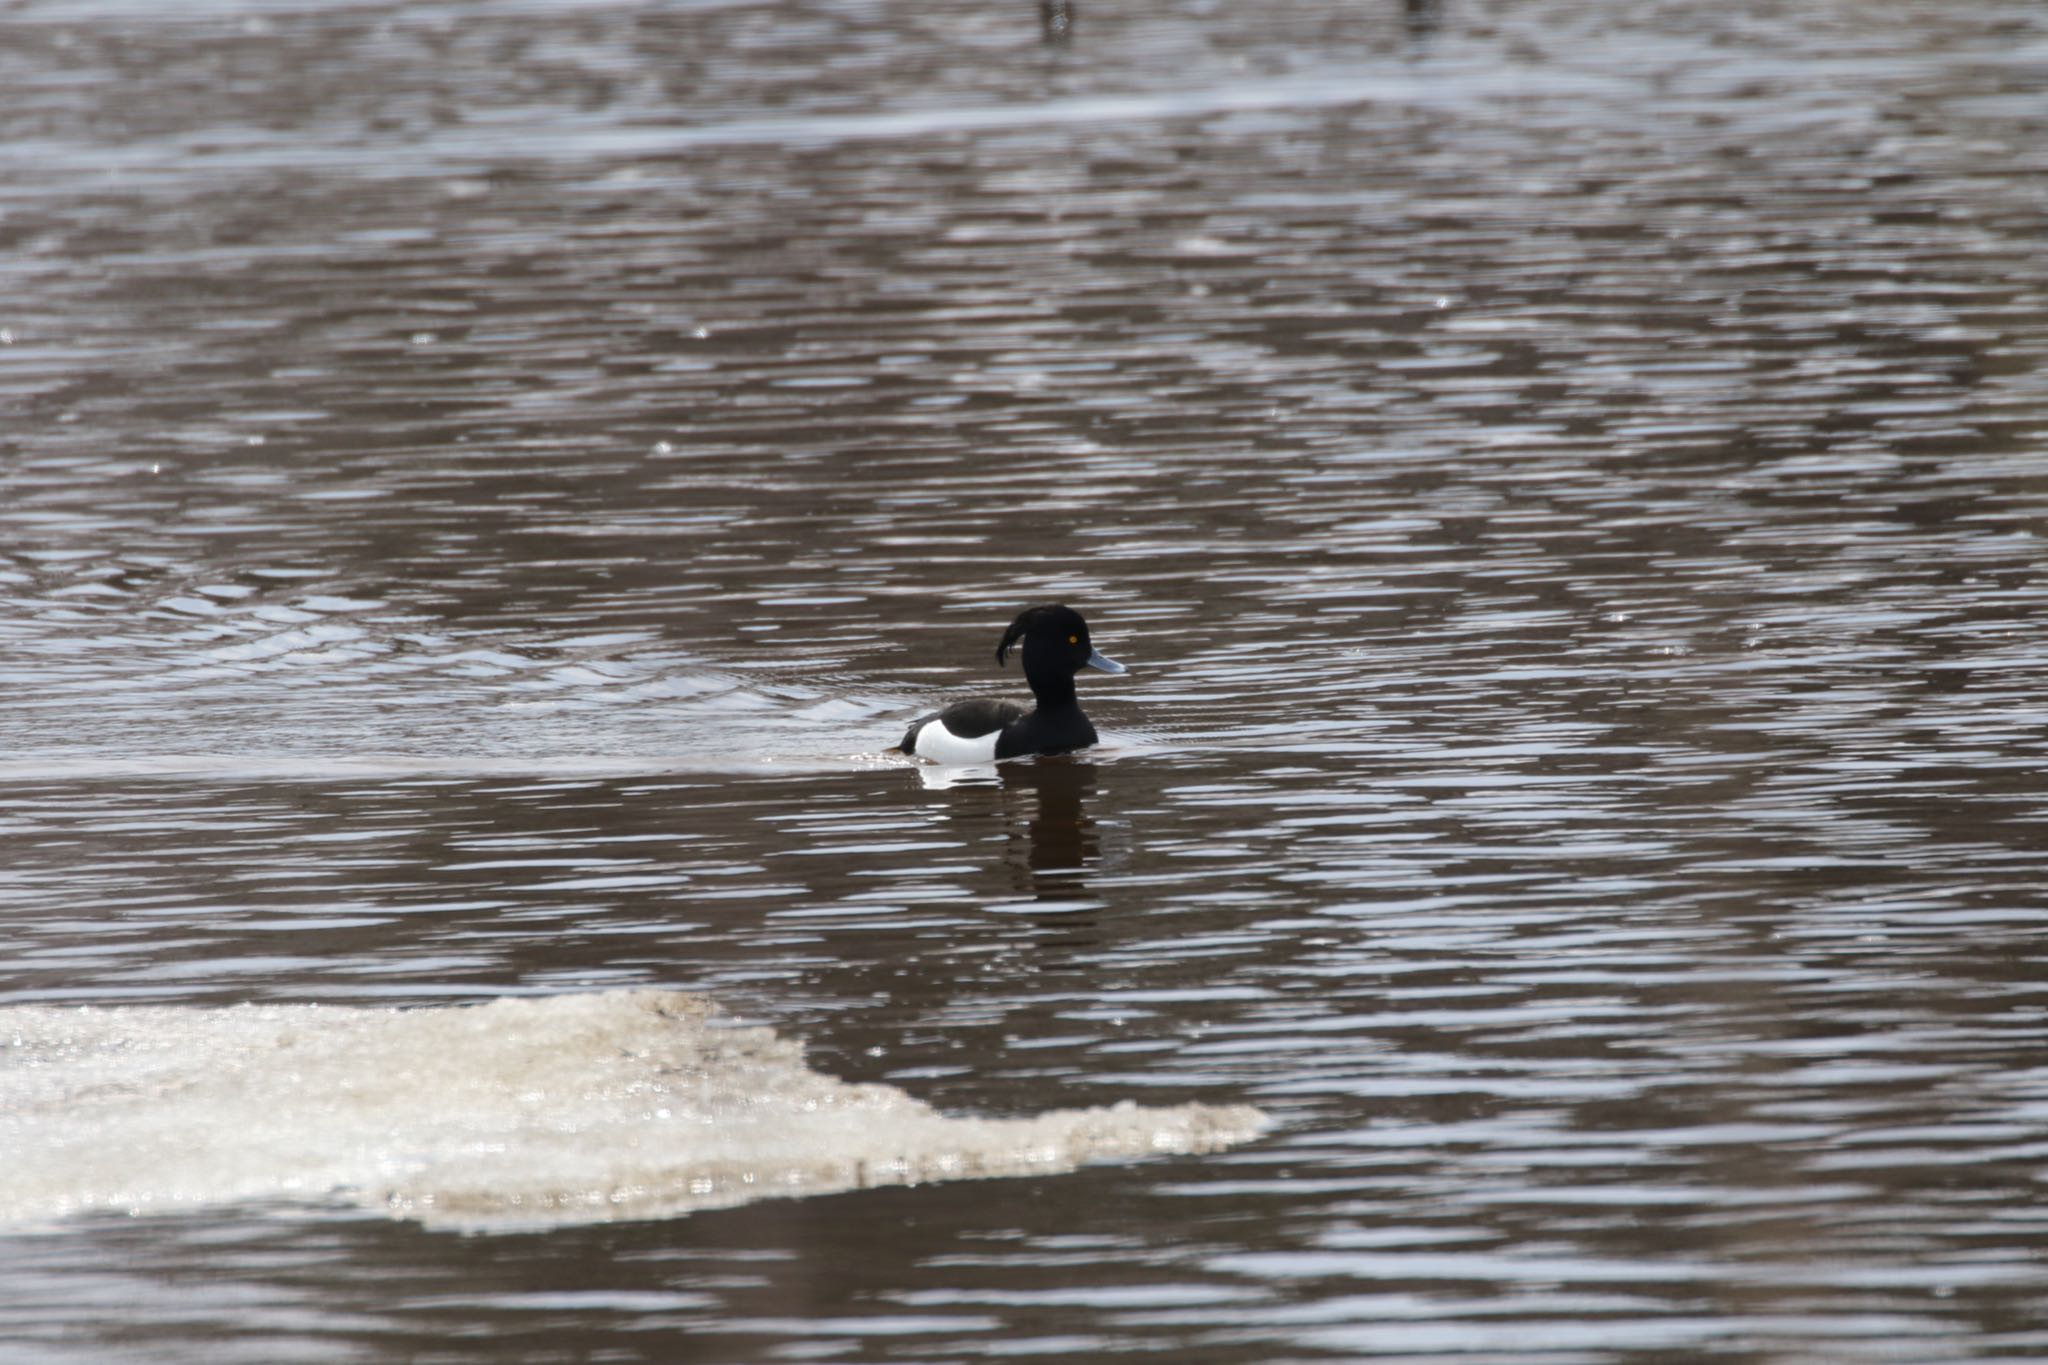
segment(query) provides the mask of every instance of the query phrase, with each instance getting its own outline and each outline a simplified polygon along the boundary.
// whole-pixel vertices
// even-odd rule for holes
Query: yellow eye
[[[1069,645],[1078,645],[1078,635],[1069,635]]]

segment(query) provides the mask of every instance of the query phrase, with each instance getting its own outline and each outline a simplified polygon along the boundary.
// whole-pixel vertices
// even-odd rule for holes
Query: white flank
[[[918,732],[915,749],[918,756],[932,762],[949,765],[987,764],[994,761],[1000,730],[973,738],[963,738],[947,730],[939,719],[933,719]]]

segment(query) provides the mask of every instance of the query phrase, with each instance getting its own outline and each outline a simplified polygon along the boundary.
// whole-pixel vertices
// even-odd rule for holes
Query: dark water
[[[1067,46],[1045,47],[1032,6],[16,2],[0,22],[0,1003],[425,1003],[644,984],[696,989],[808,1043],[817,1066],[975,1114],[1136,1100],[1259,1104],[1280,1126],[1238,1151],[1026,1179],[849,1194],[634,1224],[473,1239],[318,1208],[96,1221],[0,1239],[0,1354],[11,1360],[871,1360],[2022,1361],[2048,1356],[2048,742],[2048,266],[2048,20],[2002,3],[1080,5]],[[989,653],[1017,605],[1057,596],[1079,605],[1130,677],[1082,681],[1102,749],[944,781],[879,752],[938,697],[1006,686]]]

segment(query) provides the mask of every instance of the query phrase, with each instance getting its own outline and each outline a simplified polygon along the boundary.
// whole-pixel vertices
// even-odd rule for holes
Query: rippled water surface
[[[1245,1147],[1053,1176],[877,1190],[550,1232],[465,1237],[322,1202],[76,1220],[0,1234],[0,1354],[11,1360],[797,1360],[2026,1361],[2048,1356],[2048,702],[2047,20],[1993,1],[1082,5],[1062,47],[1019,5],[19,1],[0,19],[0,1005],[452,1004],[626,986],[689,989],[795,1039],[830,1076],[891,1084],[949,1114],[1004,1116],[1119,1102],[1257,1104],[1275,1126]],[[1085,755],[939,775],[883,750],[938,699],[1019,685],[990,655],[1018,605],[1071,601],[1130,675],[1081,681],[1105,744]]]

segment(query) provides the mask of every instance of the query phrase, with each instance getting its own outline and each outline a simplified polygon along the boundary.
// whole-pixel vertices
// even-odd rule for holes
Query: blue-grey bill
[[[1110,674],[1124,674],[1128,672],[1125,666],[1106,656],[1098,650],[1091,650],[1091,654],[1085,662],[1085,666]]]

